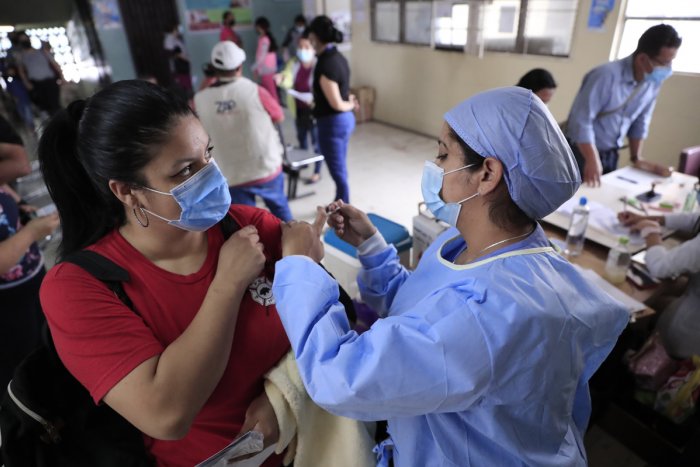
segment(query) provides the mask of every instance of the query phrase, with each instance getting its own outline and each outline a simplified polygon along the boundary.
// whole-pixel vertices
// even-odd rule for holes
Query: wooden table
[[[590,203],[596,203],[617,212],[623,209],[622,198],[634,199],[638,195],[650,189],[652,180],[658,182],[655,191],[661,195],[660,199],[653,203],[642,203],[649,215],[662,215],[670,212],[656,208],[660,202],[667,202],[674,206],[673,212],[680,212],[686,196],[698,181],[697,177],[675,172],[669,177],[665,178],[629,167],[624,167],[602,176],[600,187],[581,186],[572,199],[577,200],[584,195]],[[592,212],[586,232],[587,244],[594,242],[608,248],[615,246],[620,234],[613,234],[606,230],[602,230],[595,225]],[[570,221],[570,214],[558,210],[543,218],[545,222],[563,229],[568,229]],[[643,245],[629,245],[633,253],[644,248]],[[633,212],[642,213],[628,207]]]

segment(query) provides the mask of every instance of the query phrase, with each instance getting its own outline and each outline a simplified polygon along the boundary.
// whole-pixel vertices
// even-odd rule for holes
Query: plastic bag
[[[662,413],[676,423],[681,423],[694,413],[700,393],[700,356],[695,355],[691,360],[686,360],[682,362],[679,370],[673,375],[668,380],[658,391],[655,404],[655,410]]]

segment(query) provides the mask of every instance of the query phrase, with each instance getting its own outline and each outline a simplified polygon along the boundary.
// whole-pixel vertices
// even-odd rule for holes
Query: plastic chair
[[[288,176],[287,199],[291,200],[312,195],[316,192],[312,191],[299,195],[297,193],[298,182],[301,170],[310,165],[324,160],[324,156],[316,153],[310,150],[293,147],[291,144],[287,144],[282,131],[281,126],[277,124],[278,131],[283,148],[283,170]]]
[[[687,174],[700,177],[700,146],[694,146],[682,150],[679,162],[678,171]]]

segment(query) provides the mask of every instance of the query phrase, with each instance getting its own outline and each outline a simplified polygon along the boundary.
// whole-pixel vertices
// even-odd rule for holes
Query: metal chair
[[[682,150],[679,161],[678,171],[683,173],[700,177],[700,146],[694,146]]]
[[[286,143],[280,124],[276,125],[283,148],[283,170],[288,176],[287,199],[291,200],[312,195],[316,192],[311,191],[298,196],[297,189],[301,170],[310,165],[324,160],[324,156],[316,153],[311,150],[303,149],[294,147]]]

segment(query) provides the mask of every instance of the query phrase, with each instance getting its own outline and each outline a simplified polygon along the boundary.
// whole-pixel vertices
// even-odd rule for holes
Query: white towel
[[[376,459],[372,452],[374,442],[366,424],[362,422],[331,414],[318,406],[310,399],[303,385],[293,354],[290,352],[266,375],[265,390],[277,417],[280,430],[280,436],[275,451],[278,455],[286,449],[284,464],[289,465],[293,459],[295,467],[311,467],[324,466],[345,467],[367,467],[376,465]]]

